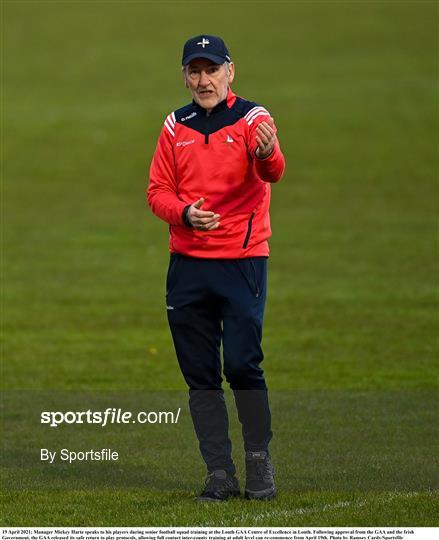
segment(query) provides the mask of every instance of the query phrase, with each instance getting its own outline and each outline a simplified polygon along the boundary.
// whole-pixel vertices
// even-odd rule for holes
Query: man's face
[[[218,65],[207,59],[203,58],[193,59],[184,69],[184,77],[187,86],[190,90],[194,100],[198,104],[209,111],[227,97],[228,87],[232,83],[234,76],[234,65],[229,63],[229,69],[224,65]]]

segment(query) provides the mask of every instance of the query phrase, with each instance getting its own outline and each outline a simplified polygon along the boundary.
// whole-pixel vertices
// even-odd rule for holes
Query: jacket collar
[[[233,92],[230,87],[229,87],[226,99],[217,104],[211,111],[210,115],[215,114],[228,108],[230,109],[234,104],[236,100],[236,96]],[[198,111],[206,116],[207,111],[193,100],[192,102],[197,110]]]

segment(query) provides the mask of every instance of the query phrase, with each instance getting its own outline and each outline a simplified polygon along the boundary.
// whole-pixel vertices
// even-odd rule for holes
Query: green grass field
[[[438,274],[438,5],[432,1],[300,1],[266,2],[2,1],[3,207],[3,337],[2,386],[4,391],[3,526],[146,526],[150,525],[285,526],[438,525]],[[270,503],[234,500],[222,505],[196,505],[192,499],[203,482],[204,470],[186,410],[181,425],[157,430],[98,434],[65,429],[54,436],[38,426],[38,413],[54,398],[71,403],[101,403],[100,398],[152,407],[160,398],[186,407],[185,394],[166,321],[164,283],[168,260],[168,228],[148,211],[144,197],[148,167],[164,116],[190,100],[179,73],[181,46],[188,37],[202,32],[223,35],[238,69],[233,91],[268,107],[275,119],[287,163],[286,176],[273,190],[269,292],[264,333],[265,371],[272,394],[275,434],[272,450],[278,474],[279,497]],[[44,467],[34,462],[45,437],[62,445],[64,436],[72,445],[118,443],[127,451],[117,468]],[[241,479],[243,468],[239,427],[231,407],[234,448]]]

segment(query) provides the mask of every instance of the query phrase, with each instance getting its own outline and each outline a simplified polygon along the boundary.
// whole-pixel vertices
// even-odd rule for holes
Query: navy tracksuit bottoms
[[[224,469],[233,474],[235,470],[231,455],[231,444],[228,433],[229,424],[227,410],[222,387],[222,367],[220,349],[222,344],[224,365],[223,373],[233,392],[244,439],[245,451],[267,450],[272,436],[270,412],[266,385],[260,364],[263,359],[261,344],[267,281],[267,257],[257,257],[238,259],[203,259],[171,254],[166,285],[166,298],[168,319],[180,368],[189,387],[189,405],[201,452],[209,472],[218,469]]]

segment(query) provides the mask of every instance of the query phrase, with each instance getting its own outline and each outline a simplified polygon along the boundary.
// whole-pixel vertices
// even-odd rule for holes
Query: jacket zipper
[[[209,142],[209,131],[208,127],[209,118],[206,113],[205,131],[205,144],[208,144]]]
[[[248,221],[247,233],[246,234],[244,242],[242,247],[244,250],[247,246],[251,235],[252,229],[252,224],[253,218],[255,213],[253,211]]]

